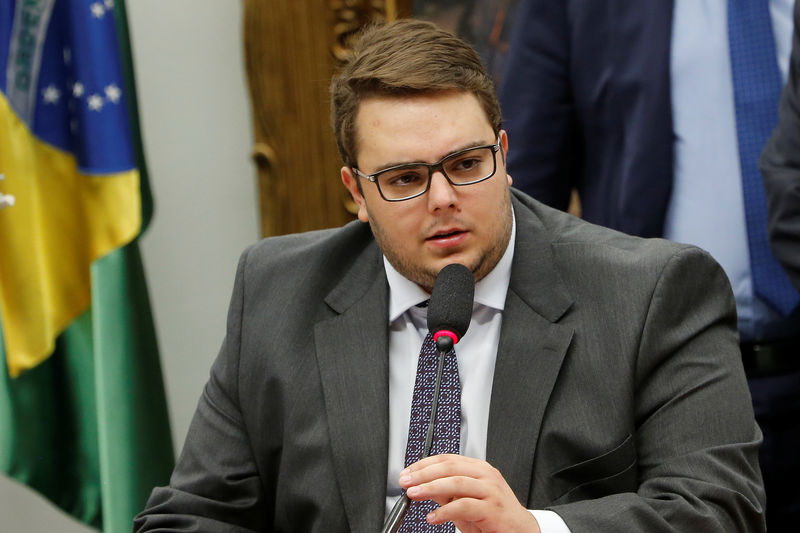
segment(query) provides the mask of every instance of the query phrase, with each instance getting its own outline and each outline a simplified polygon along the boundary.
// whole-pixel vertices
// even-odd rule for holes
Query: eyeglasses
[[[359,176],[375,183],[382,198],[387,201],[394,202],[412,199],[429,191],[433,173],[440,170],[452,186],[465,186],[481,182],[493,176],[496,171],[496,154],[500,148],[500,141],[498,137],[498,142],[492,145],[480,146],[459,151],[449,154],[435,164],[411,163],[394,166],[369,175],[365,174],[356,168],[352,168],[353,172]]]

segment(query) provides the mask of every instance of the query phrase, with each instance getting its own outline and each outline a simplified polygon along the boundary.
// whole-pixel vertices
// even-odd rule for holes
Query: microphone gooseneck
[[[427,324],[437,346],[439,354],[431,411],[421,458],[429,456],[432,444],[445,355],[465,334],[471,320],[474,295],[474,279],[471,271],[463,265],[455,263],[445,266],[439,273],[435,281],[428,307]],[[388,515],[383,526],[382,533],[396,533],[410,505],[409,498],[404,491]]]

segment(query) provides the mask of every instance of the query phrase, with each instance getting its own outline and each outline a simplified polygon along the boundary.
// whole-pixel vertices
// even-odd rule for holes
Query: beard
[[[500,260],[505,252],[511,235],[512,223],[512,216],[510,196],[510,190],[507,190],[502,203],[493,224],[489,226],[490,240],[479,249],[472,259],[464,264],[473,274],[476,283],[490,273]],[[389,262],[400,274],[412,281],[430,293],[441,267],[425,264],[421,261],[414,261],[410,255],[402,252],[375,217],[369,215],[369,222],[374,238]]]

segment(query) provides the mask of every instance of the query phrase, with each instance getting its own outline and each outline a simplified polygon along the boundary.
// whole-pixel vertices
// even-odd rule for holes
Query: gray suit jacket
[[[526,508],[549,508],[561,515],[573,533],[635,531],[763,532],[763,493],[756,455],[760,439],[739,357],[734,302],[724,273],[705,252],[660,240],[642,240],[589,224],[549,208],[515,191],[516,244],[491,397],[487,460],[499,469]],[[224,342],[203,394],[169,487],[156,489],[135,524],[137,531],[182,531],[379,532],[385,511],[388,434],[387,284],[379,250],[366,224],[355,222],[339,229],[267,239],[245,251],[239,264]]]
[[[796,2],[794,10],[794,27],[789,77],[787,84],[783,91],[779,107],[779,124],[768,141],[760,159],[768,205],[769,237],[773,253],[780,262],[796,288],[800,289],[800,2]]]

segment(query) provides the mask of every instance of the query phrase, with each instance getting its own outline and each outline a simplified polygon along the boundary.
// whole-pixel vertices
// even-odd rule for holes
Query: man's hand
[[[434,500],[441,506],[427,516],[428,523],[437,524],[452,521],[462,533],[496,533],[540,533],[538,523],[531,513],[521,505],[503,477],[498,470],[485,461],[458,455],[444,454],[428,457],[411,465],[401,472],[399,480],[401,486],[412,500]]]

